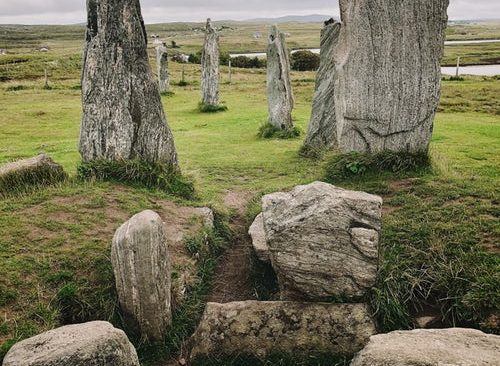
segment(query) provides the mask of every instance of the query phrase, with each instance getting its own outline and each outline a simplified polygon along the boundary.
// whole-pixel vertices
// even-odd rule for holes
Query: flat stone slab
[[[386,334],[376,335],[370,338],[368,345],[352,361],[351,366],[483,366],[496,366],[500,364],[500,336],[486,334],[478,330],[457,328],[445,329],[402,331],[397,331]]]
[[[336,304],[318,303],[246,301],[222,304],[208,303],[200,324],[192,339],[194,345],[191,356],[192,360],[201,355],[229,355],[245,353],[264,358],[272,352],[295,353],[301,352],[312,353],[322,352],[336,354],[354,354],[366,345],[370,336],[376,334],[375,324],[370,315],[368,306],[364,304]]]
[[[136,351],[123,331],[115,328],[109,322],[97,321],[75,325],[69,325],[46,332],[15,344],[4,358],[3,366],[132,366],[140,366]]]

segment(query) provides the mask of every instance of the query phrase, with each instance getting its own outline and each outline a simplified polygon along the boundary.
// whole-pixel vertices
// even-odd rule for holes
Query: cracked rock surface
[[[339,148],[343,152],[357,151],[374,153],[387,150],[416,152],[427,151],[433,131],[433,122],[440,98],[441,78],[440,62],[443,54],[449,0],[384,0],[380,1],[364,0],[356,1],[340,0],[342,25],[334,53],[336,71],[335,94],[336,122]]]
[[[262,200],[264,231],[272,266],[276,273],[280,288],[282,300],[328,301],[337,297],[357,298],[362,296],[375,284],[378,265],[378,256],[379,234],[381,227],[382,201],[380,197],[361,192],[349,191],[321,182],[316,182],[309,185],[296,187],[290,192],[280,192],[264,196]]]
[[[154,78],[148,59],[147,48],[147,37],[140,6],[139,0],[87,0],[88,21],[82,73],[82,94],[83,112],[81,126],[79,150],[84,161],[101,160],[124,160],[135,159],[152,162],[162,162],[177,166],[177,157],[172,134],[167,124],[157,83]]]

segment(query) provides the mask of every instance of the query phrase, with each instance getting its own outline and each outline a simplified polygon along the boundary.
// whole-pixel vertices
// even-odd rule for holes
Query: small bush
[[[183,80],[180,81],[174,85],[176,85],[181,87],[185,87],[191,85],[191,83],[187,81]]]
[[[199,104],[199,108],[200,112],[205,113],[214,113],[223,112],[228,110],[227,106],[223,105],[213,105],[207,104],[200,102]]]
[[[291,129],[280,129],[268,123],[266,123],[260,127],[258,132],[257,137],[263,139],[269,139],[273,138],[284,139],[291,139],[296,138],[300,136],[302,132],[298,127],[294,127]]]
[[[383,172],[399,173],[429,169],[431,165],[430,156],[425,152],[418,153],[400,152],[387,152],[377,153],[379,154],[359,153],[352,153],[334,156],[327,164],[326,169],[326,180],[330,182],[351,177],[364,175],[368,173],[373,173],[377,174]]]
[[[194,195],[194,186],[192,182],[181,175],[177,169],[167,164],[158,162],[154,163],[135,160],[112,161],[98,160],[99,161],[85,162],[81,163],[77,170],[77,174],[80,179],[87,180],[91,179],[115,181],[133,185],[143,186],[150,189],[156,189],[185,198],[192,198]]]
[[[242,56],[238,56],[231,59],[231,63],[233,67],[240,68],[265,68],[267,65],[267,60],[256,57],[251,58],[251,57],[240,55]]]
[[[175,96],[175,93],[171,91],[167,91],[159,93],[162,95],[160,96],[171,97]]]
[[[320,63],[320,56],[310,51],[305,50],[303,51],[299,51],[292,53],[291,58],[291,66],[292,70],[299,71],[314,71],[318,70]]]

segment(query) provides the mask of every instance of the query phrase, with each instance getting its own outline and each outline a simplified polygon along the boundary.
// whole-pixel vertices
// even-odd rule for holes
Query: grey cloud
[[[198,0],[141,0],[145,20],[149,23],[156,22],[199,20],[209,16],[218,19],[243,19],[257,17],[271,17],[295,14],[307,14],[318,13],[330,15],[338,15],[338,0]],[[0,23],[72,23],[84,21],[85,16],[85,0],[0,0]],[[449,14],[451,19],[463,19],[500,17],[500,0],[450,0]]]

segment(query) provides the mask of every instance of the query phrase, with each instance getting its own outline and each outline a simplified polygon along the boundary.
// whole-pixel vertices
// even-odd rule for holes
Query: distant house
[[[254,34],[252,35],[254,39],[258,39],[262,38],[262,34],[259,32],[254,32],[256,33],[252,33]]]
[[[0,49],[0,55],[6,55],[7,53],[8,52],[4,49]]]
[[[284,33],[285,37],[289,38],[290,36],[291,38],[291,33]]]
[[[155,38],[153,42],[155,46],[156,45],[160,45],[164,43],[161,39],[157,38]]]
[[[39,52],[49,52],[49,48],[44,46],[44,47],[39,48]]]
[[[157,34],[151,34],[151,36],[150,37],[154,39],[157,39],[161,37]]]

